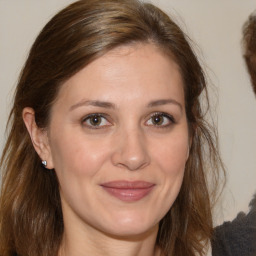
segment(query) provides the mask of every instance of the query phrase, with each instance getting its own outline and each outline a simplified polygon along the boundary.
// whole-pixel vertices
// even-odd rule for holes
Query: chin
[[[136,218],[129,217],[120,219],[119,220],[117,218],[109,230],[109,226],[108,228],[108,232],[113,236],[122,238],[127,238],[127,237],[138,239],[158,230],[158,222],[148,221],[142,219],[144,218],[140,218],[139,219],[137,215]]]

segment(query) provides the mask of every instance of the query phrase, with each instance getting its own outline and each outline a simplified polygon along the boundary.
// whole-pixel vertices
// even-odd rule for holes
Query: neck
[[[104,255],[107,256],[145,256],[143,255],[152,256],[161,256],[160,249],[155,245],[158,228],[157,226],[147,232],[143,234],[126,237],[118,237],[109,235],[93,229],[88,232],[82,232],[78,230],[75,232],[71,232],[69,230],[65,230],[63,237],[62,243],[59,252],[59,256],[85,256],[89,255],[100,256]]]

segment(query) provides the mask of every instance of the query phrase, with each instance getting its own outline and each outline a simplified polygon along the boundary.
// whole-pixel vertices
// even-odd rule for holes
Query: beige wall
[[[207,72],[212,83],[219,89],[219,101],[217,106],[211,110],[218,115],[218,125],[222,155],[228,171],[228,181],[223,200],[223,209],[217,212],[218,222],[233,218],[241,210],[248,211],[247,207],[252,195],[256,190],[256,99],[253,95],[241,55],[240,41],[241,37],[241,26],[251,12],[256,8],[255,0],[218,0],[212,1],[208,0],[154,0],[152,2],[163,8],[167,13],[175,15],[175,20],[185,29],[201,50],[198,52],[203,64],[207,67]],[[3,146],[5,123],[7,119],[7,114],[10,109],[11,96],[19,73],[31,44],[42,27],[55,12],[73,1],[69,0],[0,0],[0,150]],[[215,98],[216,89],[211,89],[211,97]]]

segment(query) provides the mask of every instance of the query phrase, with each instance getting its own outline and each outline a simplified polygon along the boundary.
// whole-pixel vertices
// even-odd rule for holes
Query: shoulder
[[[245,255],[252,256],[256,255],[256,199],[255,195],[250,204],[250,210],[248,214],[241,212],[237,216],[234,220],[229,222],[225,222],[221,225],[215,228],[214,234],[214,238],[212,240],[212,256],[219,256],[223,255],[228,256],[240,256]]]

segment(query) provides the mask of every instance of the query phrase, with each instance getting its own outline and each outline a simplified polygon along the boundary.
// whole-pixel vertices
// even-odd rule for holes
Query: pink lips
[[[111,195],[121,200],[126,202],[130,202],[137,201],[143,198],[149,194],[155,185],[155,184],[149,182],[141,181],[136,181],[132,182],[126,181],[111,181],[113,182],[108,182],[100,185],[103,187],[104,191],[105,190]]]

